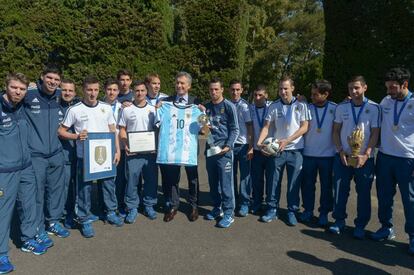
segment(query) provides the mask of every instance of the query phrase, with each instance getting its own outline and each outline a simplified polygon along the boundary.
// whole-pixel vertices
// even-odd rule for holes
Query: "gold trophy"
[[[218,154],[222,151],[221,147],[217,146],[214,144],[214,140],[209,128],[209,125],[211,125],[209,118],[206,114],[201,114],[198,118],[198,122],[201,126],[203,135],[207,135],[207,144],[209,145],[209,149],[207,151],[207,157],[213,156]]]
[[[347,162],[349,166],[356,168],[358,163],[358,155],[360,155],[360,153],[364,140],[364,132],[361,128],[357,127],[347,139],[348,143],[351,148],[351,155],[347,157]]]

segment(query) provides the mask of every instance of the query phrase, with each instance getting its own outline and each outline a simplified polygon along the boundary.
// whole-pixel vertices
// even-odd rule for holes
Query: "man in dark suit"
[[[160,164],[160,168],[162,177],[162,185],[165,201],[165,210],[164,221],[167,222],[173,220],[179,206],[179,191],[180,171],[181,167],[180,165],[166,164]],[[173,95],[162,99],[162,101],[174,102],[185,105],[192,104],[200,105],[201,101],[197,98],[188,94],[191,87],[192,79],[191,75],[186,72],[180,72],[176,75],[175,88],[176,93]],[[198,219],[198,208],[199,182],[197,166],[185,166],[189,188],[189,198],[188,200],[192,207],[192,209],[188,215],[189,221],[194,221]]]

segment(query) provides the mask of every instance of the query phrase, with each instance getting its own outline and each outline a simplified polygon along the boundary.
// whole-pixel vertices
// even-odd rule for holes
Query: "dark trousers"
[[[45,231],[45,222],[52,224],[58,222],[62,217],[66,200],[65,191],[65,165],[63,152],[60,152],[55,155],[48,158],[38,157],[32,157],[33,169],[34,169],[37,187],[36,198],[36,221],[39,235]]]
[[[180,199],[179,190],[180,173],[181,165],[173,165],[159,164],[162,178],[162,185],[165,201],[166,209],[178,209],[179,205],[179,197]],[[197,166],[185,166],[185,171],[186,171],[189,189],[189,196],[188,201],[194,209],[198,206],[199,187],[199,183]]]
[[[369,158],[362,167],[358,168],[348,167],[343,165],[338,154],[336,154],[333,165],[334,179],[334,188],[335,196],[333,218],[337,220],[344,220],[347,218],[346,207],[350,191],[350,186],[352,178],[354,179],[356,192],[357,192],[357,217],[354,221],[356,226],[364,228],[369,222],[371,214],[371,198],[370,193],[374,175],[374,158]]]
[[[397,157],[384,154],[379,152],[377,157],[376,170],[376,182],[378,202],[378,216],[381,223],[384,227],[393,227],[392,213],[393,211],[394,197],[396,193],[396,186],[398,184],[402,200],[406,222],[405,223],[405,232],[414,238],[414,159]]]

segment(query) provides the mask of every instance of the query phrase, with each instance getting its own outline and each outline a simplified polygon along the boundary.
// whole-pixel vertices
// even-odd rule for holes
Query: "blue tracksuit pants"
[[[140,201],[138,194],[138,190],[139,180],[142,174],[143,180],[143,200],[144,206],[153,206],[157,204],[158,171],[158,167],[156,163],[156,154],[139,154],[132,156],[127,156],[126,160],[127,176],[127,183],[125,195],[125,204],[128,209],[138,208]]]
[[[236,201],[241,205],[250,205],[251,188],[252,189],[251,185],[250,168],[250,160],[247,159],[247,155],[249,144],[235,144],[233,152],[234,156],[233,165],[233,169],[234,189]],[[238,187],[237,185],[238,179],[237,175],[238,169],[240,173],[240,182]]]
[[[78,159],[78,171],[77,180],[78,194],[76,212],[78,219],[81,224],[85,222],[91,214],[90,210],[92,205],[91,198],[92,185],[92,181],[83,182],[83,159]],[[112,178],[107,178],[98,180],[98,184],[101,185],[104,204],[107,212],[112,211],[116,211],[118,206],[115,189],[115,178],[111,177]]]
[[[363,167],[359,168],[348,167],[343,165],[338,154],[336,154],[333,165],[334,177],[334,195],[335,193],[333,218],[337,220],[345,220],[347,216],[346,211],[346,206],[350,190],[350,183],[353,177],[356,185],[357,199],[357,217],[354,221],[356,226],[364,228],[369,222],[371,214],[371,200],[370,193],[374,175],[374,159],[372,158],[367,160]]]
[[[223,155],[217,155],[206,158],[206,165],[210,189],[210,194],[212,198],[214,207],[222,207],[224,214],[227,215],[233,216],[235,207],[234,189],[233,174],[233,153],[234,152],[230,151]]]
[[[40,157],[32,157],[33,168],[35,173],[37,187],[36,204],[36,209],[37,213],[36,220],[39,234],[45,232],[45,221],[49,224],[58,222],[62,217],[64,209],[66,197],[65,192],[65,165],[63,152],[60,152],[48,158]]]
[[[273,180],[274,172],[274,164],[273,157],[269,157],[265,156],[258,150],[254,150],[253,154],[253,158],[251,162],[251,174],[252,186],[253,192],[252,190],[253,200],[252,207],[257,209],[262,204],[263,200],[265,183],[265,178],[267,183],[268,182]]]
[[[36,216],[36,186],[34,173],[32,165],[21,171],[6,173],[0,173],[0,257],[8,254],[8,244],[10,232],[10,227],[16,201],[17,203],[17,208],[20,221],[21,239],[22,242],[34,238],[37,233]]]
[[[299,208],[299,204],[300,200],[299,196],[300,186],[300,175],[302,167],[303,158],[300,150],[287,150],[281,152],[279,156],[270,158],[270,161],[273,162],[272,167],[270,167],[270,170],[274,170],[273,175],[270,180],[266,182],[266,201],[268,208],[278,208],[280,199],[282,178],[285,167],[287,172],[287,197],[288,211],[296,212]]]
[[[303,208],[304,206],[305,211],[313,212],[314,209],[316,184],[317,175],[319,172],[319,179],[321,187],[320,198],[320,202],[319,213],[326,214],[333,210],[333,187],[332,183],[333,179],[333,165],[334,157],[316,157],[304,156],[303,159],[302,180],[302,184],[301,188],[302,192]]]
[[[396,192],[396,185],[398,184],[402,199],[406,221],[405,224],[405,232],[414,238],[414,159],[397,157],[384,154],[379,152],[377,157],[376,170],[376,184],[378,200],[378,216],[382,225],[386,227],[392,227],[393,225],[392,215],[393,207],[393,199]]]

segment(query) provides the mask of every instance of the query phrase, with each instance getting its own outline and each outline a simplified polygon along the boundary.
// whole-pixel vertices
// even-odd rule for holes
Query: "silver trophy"
[[[221,147],[215,145],[215,142],[209,127],[211,124],[209,117],[205,114],[201,114],[198,118],[198,123],[201,125],[203,134],[208,136],[207,137],[207,144],[209,145],[209,149],[207,149],[207,157],[210,157],[218,154],[222,151]]]

